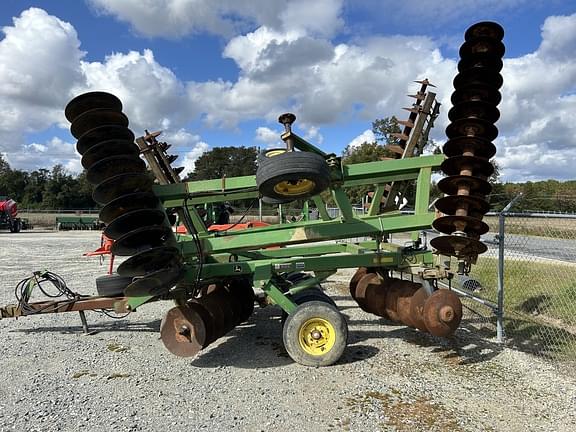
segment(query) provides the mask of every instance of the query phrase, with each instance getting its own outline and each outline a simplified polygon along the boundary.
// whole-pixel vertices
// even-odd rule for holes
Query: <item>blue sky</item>
[[[571,56],[576,48],[576,1],[545,0],[446,0],[435,4],[416,0],[316,0],[84,0],[3,0],[0,4],[0,132],[4,138],[0,150],[13,167],[29,170],[61,163],[74,172],[81,168],[62,108],[74,95],[91,90],[108,90],[120,96],[137,137],[144,129],[165,131],[164,138],[172,144],[188,170],[203,151],[219,145],[273,146],[281,129],[275,118],[284,111],[292,111],[298,116],[296,131],[321,148],[339,153],[349,144],[372,139],[369,130],[372,119],[393,115],[406,117],[401,108],[412,103],[405,95],[418,88],[411,80],[428,77],[436,86],[443,110],[432,135],[442,145],[460,45],[467,27],[481,20],[497,20],[506,30],[503,98],[496,157],[506,182],[555,178],[561,180],[573,179],[576,156],[576,66]]]

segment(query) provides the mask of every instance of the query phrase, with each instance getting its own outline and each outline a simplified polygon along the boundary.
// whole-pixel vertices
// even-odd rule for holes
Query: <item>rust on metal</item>
[[[173,307],[168,311],[161,324],[160,331],[161,339],[166,348],[172,353],[181,357],[188,357],[195,356],[203,347],[206,341],[206,331],[205,324],[203,320],[196,310],[186,306]]]

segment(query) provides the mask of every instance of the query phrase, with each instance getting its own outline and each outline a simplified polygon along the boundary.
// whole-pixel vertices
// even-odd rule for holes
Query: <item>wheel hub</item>
[[[300,179],[294,180],[283,181],[274,186],[274,191],[279,194],[286,196],[296,196],[308,193],[315,188],[315,182],[307,179]]]
[[[299,341],[302,348],[305,352],[311,355],[316,356],[324,355],[334,346],[336,338],[335,329],[329,321],[321,318],[312,318],[305,322],[301,327],[299,333]]]

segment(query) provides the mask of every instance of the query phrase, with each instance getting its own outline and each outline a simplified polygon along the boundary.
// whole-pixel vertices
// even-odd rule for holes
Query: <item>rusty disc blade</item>
[[[177,267],[181,265],[182,259],[180,252],[177,248],[169,246],[161,246],[141,252],[129,258],[120,264],[116,272],[122,276],[142,276],[160,270],[167,268]]]
[[[433,228],[442,233],[447,234],[451,234],[457,231],[464,232],[468,235],[479,236],[484,234],[489,231],[489,226],[484,222],[474,217],[468,216],[456,216],[450,215],[448,216],[444,216],[434,220],[432,224]]]
[[[115,240],[132,231],[143,226],[160,225],[165,221],[165,215],[164,211],[157,209],[139,209],[124,214],[113,220],[104,230],[104,235]]]
[[[361,278],[367,274],[368,273],[370,273],[366,267],[359,267],[355,273],[354,274],[350,281],[349,286],[350,293],[353,299],[357,301],[356,296],[356,291],[357,285]]]
[[[104,108],[97,108],[83,113],[76,118],[72,124],[70,129],[73,136],[78,139],[88,131],[97,127],[107,125],[111,125],[127,127],[129,123],[127,117],[121,112]]]
[[[451,157],[465,155],[473,155],[485,159],[491,159],[496,153],[496,148],[493,143],[485,139],[477,137],[457,137],[446,142],[443,147],[443,152],[446,156]]]
[[[110,202],[100,210],[99,219],[106,224],[108,224],[118,217],[128,212],[139,209],[161,209],[159,200],[152,192],[139,192],[120,196],[119,198],[118,198]]]
[[[471,171],[474,176],[487,178],[492,175],[494,171],[494,167],[490,162],[485,159],[472,156],[465,156],[456,156],[445,159],[441,164],[441,168],[444,173],[449,176],[453,176],[460,175],[464,172]]]
[[[500,118],[500,111],[492,104],[481,101],[469,101],[467,102],[463,102],[452,107],[447,115],[452,122],[463,118],[478,118],[494,123]]]
[[[447,337],[453,334],[460,324],[462,317],[462,305],[458,296],[452,291],[441,289],[434,292],[426,301],[423,312],[424,320],[427,329],[432,335],[440,337]]]
[[[75,149],[82,155],[92,147],[104,142],[113,140],[134,142],[134,134],[127,127],[111,125],[103,125],[90,130],[85,133],[79,138]]]
[[[459,49],[459,54],[461,58],[465,59],[478,54],[490,55],[501,59],[505,53],[505,46],[500,40],[488,37],[477,37],[464,42]]]
[[[489,204],[483,199],[476,196],[458,195],[450,195],[439,199],[434,203],[437,210],[446,215],[455,215],[458,209],[466,208],[468,213],[473,212],[484,214],[488,212],[490,208]]]
[[[426,301],[429,296],[426,290],[420,285],[413,295],[410,302],[410,314],[412,322],[415,328],[426,332],[427,330],[423,315],[424,306]]]
[[[452,176],[446,177],[440,180],[437,185],[440,190],[446,194],[450,195],[454,195],[458,194],[459,190],[465,187],[469,189],[469,195],[487,195],[491,192],[492,188],[489,182],[478,177],[467,175],[454,175]]]
[[[153,180],[147,173],[130,173],[126,174],[122,174],[112,177],[97,185],[94,190],[92,196],[95,201],[100,204],[105,205],[116,199],[124,195],[140,192],[147,192],[151,191]]]
[[[501,100],[501,93],[495,88],[485,84],[479,83],[473,83],[457,89],[452,93],[451,100],[452,104],[456,105],[463,102],[472,101],[482,101],[493,104],[495,106],[499,104]]]
[[[200,298],[195,301],[203,306],[210,316],[211,318],[212,330],[212,334],[213,340],[208,342],[211,343],[225,334],[225,329],[224,325],[225,317],[225,313],[220,304],[219,300],[213,297],[211,293]]]
[[[458,71],[461,72],[468,69],[475,68],[485,68],[492,71],[496,72],[500,72],[503,67],[503,63],[502,59],[494,56],[490,54],[479,53],[469,56],[460,60],[458,64]]]
[[[362,309],[373,314],[387,318],[386,309],[386,297],[387,291],[385,281],[376,273],[366,273],[359,281],[356,288],[356,296],[358,304],[360,305]]]
[[[365,287],[367,285],[373,282],[373,278],[378,278],[378,275],[375,273],[366,273],[361,277],[356,285],[355,292],[355,299],[358,304],[360,308],[366,312],[372,313],[372,311],[369,304],[364,303],[365,298],[360,296],[359,295],[359,288],[361,281]]]
[[[222,310],[224,314],[224,319],[223,323],[224,329],[224,334],[228,333],[231,330],[237,325],[238,319],[241,317],[236,315],[236,309],[233,304],[233,300],[229,292],[223,287],[219,288],[216,292],[212,294],[219,303]]]
[[[175,246],[176,241],[173,233],[170,227],[157,225],[143,227],[136,229],[124,235],[114,242],[111,249],[112,255],[125,256],[131,256],[146,250],[162,246]]]
[[[400,317],[398,313],[397,306],[397,301],[401,293],[402,287],[401,280],[394,278],[389,280],[389,283],[387,284],[386,303],[386,308],[385,310],[386,314],[390,320],[400,323]]]
[[[229,288],[230,293],[234,300],[241,306],[238,324],[239,324],[247,320],[253,314],[255,296],[251,281],[246,278],[237,278],[230,281]]]
[[[160,296],[165,294],[183,277],[183,269],[180,267],[173,267],[175,268],[164,269],[148,274],[141,278],[136,279],[129,285],[124,290],[126,296],[130,297],[151,296]]]
[[[479,255],[487,251],[487,246],[479,240],[468,237],[449,235],[451,236],[440,236],[435,238],[430,241],[430,245],[443,255],[459,257]]]
[[[399,294],[396,300],[396,309],[400,322],[407,326],[412,328],[416,327],[415,322],[412,316],[411,307],[412,298],[421,285],[410,281],[404,280],[400,280],[399,283],[401,288],[399,290]]]
[[[87,92],[76,97],[69,102],[65,108],[65,116],[69,122],[73,122],[77,117],[87,111],[99,108],[104,108],[120,112],[122,111],[122,103],[117,97],[109,93],[96,91],[94,92]]]
[[[137,156],[133,155],[116,155],[101,160],[93,164],[87,172],[86,177],[87,181],[96,185],[112,177],[122,174],[141,173],[145,173],[146,167],[144,161]]]
[[[161,339],[164,345],[171,353],[181,357],[191,357],[196,355],[204,346],[206,342],[206,325],[202,318],[195,308],[191,308],[187,306],[179,306],[169,310],[161,322],[160,331]]]
[[[84,154],[81,160],[82,165],[85,169],[89,169],[91,166],[99,161],[112,156],[123,155],[130,155],[136,158],[139,153],[139,149],[133,142],[126,140],[107,140],[109,141],[104,141],[89,148]]]
[[[477,38],[484,37],[489,38],[500,41],[504,38],[504,30],[501,25],[495,22],[487,21],[482,21],[474,24],[467,29],[464,36],[466,41],[469,41]]]

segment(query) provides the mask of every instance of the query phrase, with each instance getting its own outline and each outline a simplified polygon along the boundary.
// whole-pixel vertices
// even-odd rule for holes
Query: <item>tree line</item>
[[[12,168],[0,153],[0,196],[6,196],[18,202],[20,208],[39,209],[96,209],[97,207],[91,197],[93,186],[87,182],[85,171],[78,175],[74,175],[66,171],[62,165],[57,165],[50,169],[40,169],[29,172]],[[492,193],[487,197],[493,211],[499,211],[518,194],[523,193],[523,198],[514,206],[513,211],[569,212],[576,213],[576,180],[564,181],[551,180],[519,183],[503,183],[499,182],[498,167],[496,163],[496,173],[490,180],[493,187]],[[195,170],[184,180],[200,180],[249,175],[255,174],[258,149],[254,147],[216,147],[202,154],[195,163]],[[372,124],[375,141],[347,147],[342,154],[343,163],[347,164],[379,160],[392,156],[386,148],[386,144],[393,144],[395,139],[391,134],[399,131],[398,120],[394,117],[375,120]],[[371,187],[362,186],[350,189],[349,193],[352,203],[359,204]],[[434,183],[432,184],[431,200],[442,195]],[[428,148],[436,153],[440,151],[439,146],[430,141]]]

